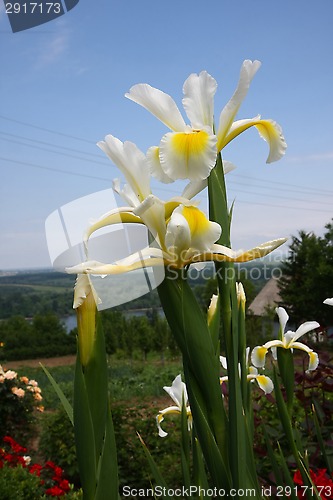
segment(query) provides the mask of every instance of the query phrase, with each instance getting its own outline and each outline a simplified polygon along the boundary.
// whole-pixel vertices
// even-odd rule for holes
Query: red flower
[[[50,488],[45,491],[45,494],[48,495],[55,497],[57,497],[61,496],[65,494],[65,491],[64,491],[60,488],[57,486],[53,486],[55,487]]]
[[[318,469],[316,473],[310,469],[310,476],[313,483],[318,489],[318,491],[322,500],[328,500],[333,499],[333,482],[331,478],[327,474],[327,469]],[[294,475],[293,479],[295,484],[299,486],[303,486],[303,482],[301,474],[299,470],[297,470]],[[305,489],[300,488],[297,494],[299,498],[306,498],[306,493]]]
[[[38,476],[39,478],[42,469],[44,467],[39,464],[34,464],[29,468],[29,472]]]
[[[5,436],[3,439],[4,442],[9,444],[11,448],[14,453],[23,453],[23,454],[27,452],[27,449],[18,444],[14,439],[9,436]]]
[[[70,489],[69,481],[65,479],[62,479],[60,483],[59,482],[59,486],[64,492],[68,492]]]

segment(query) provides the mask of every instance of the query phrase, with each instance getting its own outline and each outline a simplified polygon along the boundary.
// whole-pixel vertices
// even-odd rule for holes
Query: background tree
[[[298,325],[304,321],[309,320],[316,320],[324,327],[333,326],[333,308],[323,304],[323,300],[333,296],[333,225],[330,223],[325,226],[326,231],[323,237],[318,237],[313,233],[299,232],[298,236],[293,236],[288,257],[282,266],[282,276],[279,281],[280,295],[282,300],[282,304],[287,310],[291,317],[292,321]]]

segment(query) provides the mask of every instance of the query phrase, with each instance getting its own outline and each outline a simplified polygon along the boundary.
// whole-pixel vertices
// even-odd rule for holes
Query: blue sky
[[[146,82],[169,93],[181,107],[182,85],[189,74],[205,69],[217,79],[219,85],[215,101],[216,116],[235,90],[243,59],[259,59],[262,65],[239,112],[238,118],[250,118],[259,113],[266,118],[272,118],[282,125],[288,146],[287,154],[281,161],[266,166],[267,146],[254,130],[246,131],[224,150],[224,157],[237,165],[238,169],[228,175],[229,201],[236,200],[232,239],[234,248],[246,248],[270,239],[295,234],[302,228],[322,235],[324,226],[333,217],[333,143],[332,139],[333,37],[331,25],[333,16],[333,0],[310,2],[302,0],[253,0],[196,2],[187,0],[163,2],[150,0],[120,2],[103,0],[81,0],[75,8],[57,20],[29,30],[13,34],[1,2],[0,7],[0,162],[1,173],[0,196],[0,269],[50,267],[44,224],[49,214],[61,206],[83,196],[109,188],[118,171],[95,145],[109,132],[123,140],[133,140],[144,152],[150,145],[157,145],[166,128],[146,111],[123,96],[134,83]],[[160,190],[153,184],[154,191],[165,199],[180,192],[175,183]]]

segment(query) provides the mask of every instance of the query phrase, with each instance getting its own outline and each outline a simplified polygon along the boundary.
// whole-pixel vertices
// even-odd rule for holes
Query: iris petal
[[[254,366],[259,368],[263,368],[265,366],[265,362],[266,356],[268,349],[262,346],[258,346],[253,349],[253,350],[251,354],[251,360]]]
[[[215,79],[205,71],[203,71],[198,74],[191,74],[185,82],[183,87],[184,97],[182,102],[193,129],[200,129],[206,126],[212,127],[214,111],[214,98],[217,88],[217,83]]]
[[[257,375],[256,378],[256,380],[259,386],[265,393],[266,394],[268,394],[272,392],[274,388],[274,385],[271,379],[268,377],[264,375]]]
[[[187,178],[194,181],[206,179],[215,165],[217,152],[216,147],[216,137],[203,130],[198,131],[179,133],[169,133],[165,134],[160,143],[160,158],[161,166],[166,175],[174,180]]]
[[[125,176],[127,181],[138,198],[138,202],[143,201],[144,198],[150,194],[150,183],[149,170],[145,155],[139,150],[135,144],[128,141],[123,143],[118,139],[111,135],[107,135],[104,141],[97,142],[97,144],[122,172]]]
[[[225,139],[231,127],[238,110],[248,91],[251,81],[262,64],[258,61],[245,60],[242,65],[240,73],[240,76],[237,88],[235,92],[220,114],[219,125],[217,134],[218,138],[218,149],[219,151],[225,146]]]
[[[304,323],[303,323],[296,331],[293,338],[293,343],[300,338],[300,337],[309,332],[312,330],[314,330],[320,326],[318,322],[314,321],[309,321]]]
[[[138,84],[131,87],[129,92],[125,94],[126,97],[142,106],[150,112],[170,129],[176,131],[182,131],[185,129],[186,125],[182,116],[174,100],[166,93],[147,84]]]
[[[159,154],[160,150],[158,146],[154,146],[149,148],[146,154],[147,159],[151,174],[155,178],[159,181],[163,183],[171,183],[175,181],[169,177],[163,170],[160,161]]]
[[[270,163],[279,160],[284,154],[287,147],[281,128],[275,121],[268,119],[262,120],[259,115],[251,119],[238,120],[233,123],[226,137],[218,145],[218,151],[219,151],[240,134],[254,125],[258,130],[261,137],[269,144],[270,150],[266,163]]]

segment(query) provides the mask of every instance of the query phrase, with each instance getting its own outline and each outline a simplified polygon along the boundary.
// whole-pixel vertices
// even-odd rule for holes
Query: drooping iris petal
[[[162,248],[164,244],[164,237],[166,228],[165,217],[165,204],[157,197],[151,194],[134,210],[135,215],[139,216],[147,227],[150,232],[154,237],[158,236],[159,245],[160,244]]]
[[[185,82],[183,88],[184,97],[182,101],[184,108],[191,123],[192,128],[200,130],[205,126],[212,127],[214,114],[214,98],[217,88],[217,83],[215,79],[205,71],[202,71],[199,75],[194,73],[189,76]]]
[[[159,155],[160,153],[160,147],[154,146],[149,148],[146,154],[147,159],[151,174],[155,178],[159,181],[167,184],[175,181],[167,175],[162,168]]]
[[[252,351],[251,356],[251,360],[254,366],[260,368],[264,368],[265,364],[266,356],[268,349],[262,346],[256,346]]]
[[[251,81],[262,64],[258,61],[245,60],[242,65],[240,73],[240,76],[237,88],[235,92],[220,114],[219,124],[217,133],[218,141],[217,146],[219,151],[225,146],[225,138],[228,133],[241,104],[247,94]]]
[[[174,100],[167,94],[160,90],[153,87],[148,84],[137,84],[132,86],[129,92],[124,95],[126,97],[140,105],[150,112],[170,129],[174,131],[182,131],[185,129],[186,125],[182,116]]]
[[[222,245],[217,244],[213,244],[209,252],[204,252],[201,256],[202,261],[214,260],[222,262],[222,261],[237,262],[246,262],[260,258],[265,256],[273,251],[281,245],[288,239],[284,238],[281,238],[279,239],[273,240],[264,243],[252,249],[245,251],[235,251],[229,248]]]
[[[329,305],[333,306],[333,298],[328,298],[324,300],[323,303]]]
[[[268,144],[270,149],[268,159],[267,157],[266,163],[270,163],[279,160],[285,153],[287,146],[280,126],[275,121],[268,119],[261,119],[259,115],[253,118],[235,121],[231,126],[229,132],[221,143],[218,143],[218,152],[236,137],[249,128],[255,126],[259,132],[259,134]]]
[[[200,252],[208,251],[211,247],[221,236],[221,228],[219,224],[208,220],[204,213],[196,207],[190,206],[180,206],[173,212],[180,213],[185,217],[190,229],[191,239],[191,247]]]
[[[167,250],[171,257],[171,261],[178,262],[185,260],[187,252],[191,245],[191,234],[189,226],[184,216],[181,214],[174,211],[167,226],[166,234],[165,238],[165,242]]]
[[[305,352],[309,355],[309,363],[308,370],[306,371],[311,371],[316,369],[318,366],[319,362],[319,358],[317,353],[304,344],[300,342],[294,342],[292,345],[293,348],[301,350]]]
[[[176,406],[171,406],[160,411],[159,413],[156,417],[156,421],[158,429],[159,436],[163,438],[167,436],[169,434],[166,432],[162,429],[160,424],[164,421],[164,415],[173,414],[179,414],[181,413],[180,409]]]
[[[264,375],[257,375],[255,378],[259,386],[265,393],[265,394],[269,394],[273,391],[274,387],[274,385],[271,379],[268,377]]]
[[[121,207],[123,208],[113,210],[105,214],[99,219],[95,222],[90,225],[84,234],[83,241],[87,252],[87,247],[88,241],[91,235],[97,230],[110,225],[118,224],[122,222],[127,223],[136,223],[143,224],[144,222],[137,216],[133,212],[134,209],[131,207]]]
[[[161,163],[161,167],[168,177],[174,180],[181,179],[202,180],[208,177],[210,172],[215,166],[217,152],[216,145],[216,136],[210,134],[203,129],[198,131],[191,131],[175,133],[168,133],[164,135],[160,143],[159,158]]]

